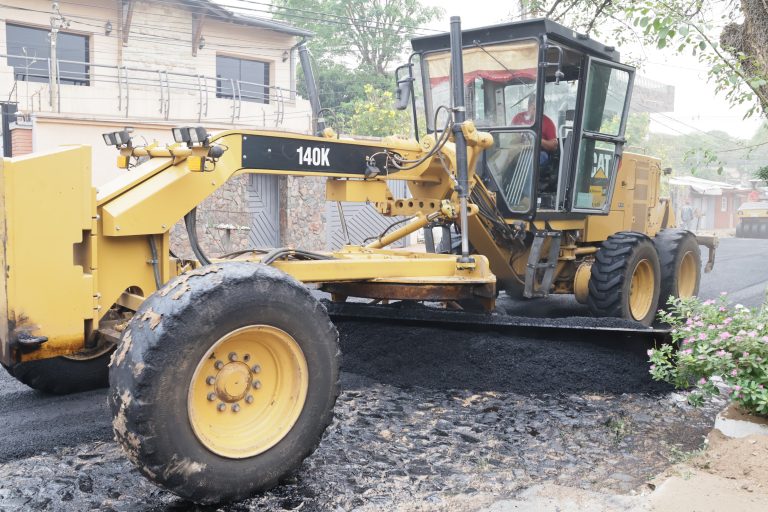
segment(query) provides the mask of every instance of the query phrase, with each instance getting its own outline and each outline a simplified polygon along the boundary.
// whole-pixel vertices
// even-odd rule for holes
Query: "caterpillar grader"
[[[0,362],[18,380],[45,392],[66,393],[104,385],[108,374],[115,437],[129,458],[148,479],[188,500],[206,504],[240,499],[276,485],[314,451],[331,419],[339,387],[339,337],[326,307],[306,285],[329,292],[332,306],[356,297],[383,302],[446,304],[492,312],[499,290],[533,304],[552,294],[571,294],[597,317],[616,317],[643,330],[669,298],[696,294],[701,274],[700,244],[710,248],[710,269],[716,242],[676,228],[669,200],[660,196],[660,160],[622,152],[635,70],[620,62],[618,51],[543,18],[462,31],[459,19],[452,17],[450,33],[414,39],[411,59],[397,71],[398,108],[412,108],[416,139],[388,137],[380,141],[342,139],[320,119],[315,135],[236,129],[210,135],[203,127],[175,127],[172,143],[137,145],[127,130],[104,134],[105,143],[116,147],[120,176],[97,190],[91,185],[91,152],[85,145],[3,160],[0,187],[0,268]],[[367,244],[320,253],[291,247],[250,250],[210,259],[200,248],[194,228],[194,208],[232,176],[244,173],[325,177],[329,202],[368,201],[384,216],[409,218]],[[386,249],[391,243],[419,230],[438,226],[460,235],[460,244],[427,243],[427,252]],[[170,249],[169,230],[179,220],[185,218],[195,259],[177,258]],[[309,66],[304,65],[314,112],[321,112]],[[395,197],[388,184],[406,181],[408,197]]]

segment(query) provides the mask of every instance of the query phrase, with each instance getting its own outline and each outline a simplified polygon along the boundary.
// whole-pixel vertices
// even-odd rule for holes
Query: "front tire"
[[[639,322],[645,325],[651,325],[655,317],[660,291],[660,275],[658,255],[651,240],[643,234],[632,232],[620,232],[608,237],[596,254],[591,270],[587,303],[593,315],[605,317],[618,317]]]
[[[62,395],[87,391],[108,386],[108,363],[115,346],[111,345],[91,354],[64,356],[18,363],[5,367],[10,375],[31,388],[50,394]]]
[[[659,255],[661,274],[660,306],[666,308],[670,298],[690,297],[698,294],[701,275],[701,254],[699,246],[693,234],[686,230],[680,229],[666,229],[659,232],[654,239],[654,244]]]
[[[240,262],[209,265],[176,278],[146,300],[130,323],[115,354],[110,373],[110,400],[116,437],[128,455],[146,477],[183,498],[205,504],[239,500],[272,487],[300,466],[302,461],[314,451],[332,418],[334,404],[339,391],[338,377],[339,353],[337,332],[326,311],[301,283],[274,268]]]

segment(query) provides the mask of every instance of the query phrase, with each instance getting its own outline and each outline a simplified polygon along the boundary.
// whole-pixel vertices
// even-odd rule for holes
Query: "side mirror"
[[[406,110],[409,106],[410,99],[412,91],[412,87],[413,79],[409,77],[397,80],[397,88],[395,92],[396,97],[395,108],[398,110]]]

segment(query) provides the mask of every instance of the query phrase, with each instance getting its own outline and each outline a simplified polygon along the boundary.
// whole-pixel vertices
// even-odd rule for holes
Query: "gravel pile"
[[[338,401],[334,420],[317,452],[282,486],[262,496],[220,510],[372,511],[377,510],[468,510],[511,496],[532,484],[544,481],[586,489],[630,493],[642,488],[647,480],[674,462],[675,455],[699,447],[721,404],[695,410],[686,405],[683,396],[648,378],[645,347],[618,347],[613,339],[598,343],[579,340],[548,341],[516,338],[494,332],[478,333],[445,329],[402,327],[362,322],[340,323],[344,357],[343,392]],[[114,443],[98,441],[10,462],[0,466],[0,510],[190,510],[190,505],[146,482],[123,457]]]

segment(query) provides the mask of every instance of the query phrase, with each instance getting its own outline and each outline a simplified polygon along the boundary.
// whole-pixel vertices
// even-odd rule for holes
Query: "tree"
[[[410,115],[405,111],[398,111],[393,109],[394,95],[391,91],[378,90],[371,85],[364,85],[364,91],[366,96],[364,100],[358,100],[353,103],[353,112],[348,123],[349,133],[354,135],[381,136],[397,135],[405,137],[409,136],[410,128]]]
[[[353,58],[356,62],[356,68],[383,76],[389,72],[392,65],[404,52],[410,39],[418,32],[420,27],[434,19],[443,12],[439,7],[425,7],[417,0],[275,0],[274,16],[295,25],[315,32],[312,47],[314,55],[322,65],[332,62],[338,63],[342,58]]]
[[[636,0],[632,2],[614,2],[610,0],[523,0],[531,13],[546,16],[589,34],[610,34],[617,43],[623,44],[632,39],[662,48],[670,47],[679,53],[687,51],[698,57],[701,62],[708,66],[710,79],[732,104],[749,104],[748,116],[757,113],[768,114],[768,10],[766,0],[741,0],[738,4],[732,0]],[[724,24],[725,28],[721,32],[717,26]]]

